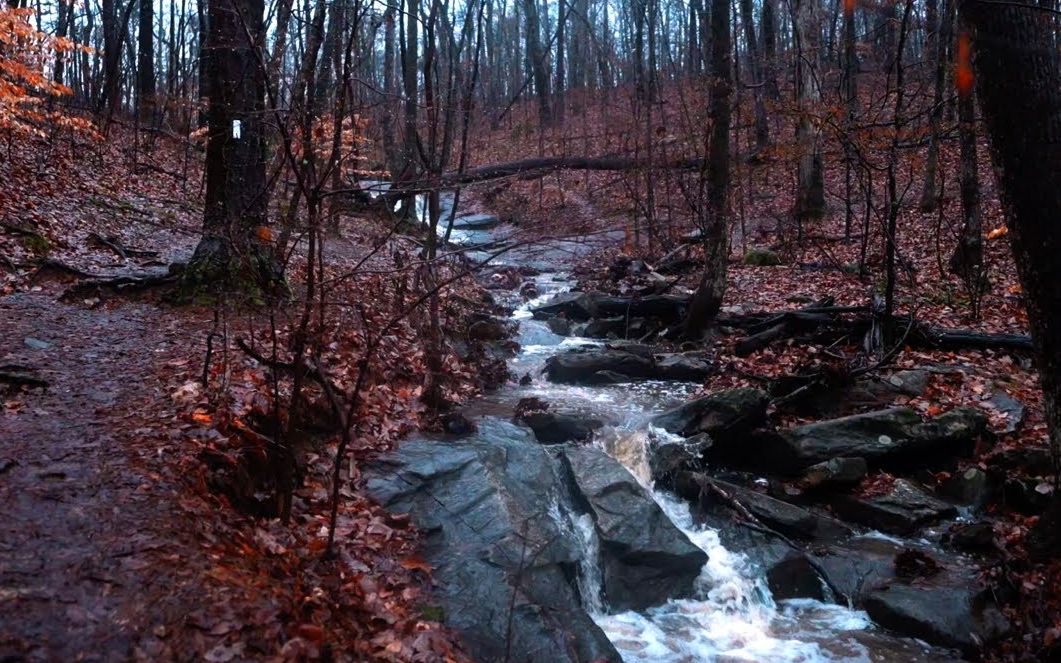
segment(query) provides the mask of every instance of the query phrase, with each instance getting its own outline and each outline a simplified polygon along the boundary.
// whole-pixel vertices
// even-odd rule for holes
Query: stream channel
[[[574,242],[557,240],[519,247],[498,257],[492,264],[529,268],[539,296],[527,301],[514,292],[494,291],[500,303],[512,307],[520,350],[509,362],[513,376],[532,376],[529,384],[510,384],[467,405],[462,412],[478,425],[471,435],[416,436],[366,470],[368,490],[391,510],[409,513],[424,535],[424,557],[433,566],[438,617],[458,631],[469,654],[482,661],[870,661],[956,661],[954,654],[878,629],[865,612],[831,602],[829,588],[822,588],[822,599],[775,600],[755,556],[726,544],[722,524],[696,517],[684,500],[654,487],[648,461],[654,445],[683,440],[651,425],[652,417],[691,399],[699,383],[646,381],[594,386],[558,384],[541,376],[548,357],[572,348],[602,346],[604,341],[556,334],[531,311],[575,284],[564,268],[579,256],[616,240],[604,234]],[[588,444],[542,445],[528,428],[512,422],[516,403],[533,396],[560,410],[603,423]],[[486,256],[481,247],[511,240],[516,229],[483,220],[452,231],[451,243],[464,246],[473,260]],[[865,530],[853,536],[872,548],[874,541],[897,542],[893,537]]]

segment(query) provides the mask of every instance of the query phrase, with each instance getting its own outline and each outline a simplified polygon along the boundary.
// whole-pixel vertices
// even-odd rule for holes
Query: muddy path
[[[180,650],[179,640],[169,636],[195,622],[195,614],[207,612],[211,596],[203,587],[204,560],[186,514],[182,511],[173,478],[156,473],[159,458],[172,451],[162,436],[174,412],[169,382],[176,371],[185,369],[190,344],[203,337],[191,332],[198,321],[186,311],[175,313],[150,304],[130,303],[96,309],[57,302],[55,291],[19,293],[0,300],[0,364],[16,365],[47,381],[48,388],[6,393],[0,418],[0,499],[6,515],[0,523],[0,657],[4,660],[126,660],[129,656],[168,657]]]

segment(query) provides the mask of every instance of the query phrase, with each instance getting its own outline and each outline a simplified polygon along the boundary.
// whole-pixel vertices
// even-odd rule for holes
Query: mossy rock
[[[769,249],[756,247],[748,250],[744,257],[744,264],[751,266],[777,266],[783,264],[779,254]]]

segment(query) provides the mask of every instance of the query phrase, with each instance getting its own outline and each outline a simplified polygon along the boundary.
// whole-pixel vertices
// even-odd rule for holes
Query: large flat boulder
[[[649,494],[621,464],[594,447],[570,447],[563,450],[562,455],[581,494],[588,504],[597,529],[603,573],[604,597],[609,607],[616,610],[639,610],[661,603],[670,598],[687,596],[692,593],[695,581],[707,559],[707,555],[697,547],[669,520]]]
[[[713,478],[715,485],[743,506],[762,523],[786,536],[815,541],[832,541],[852,534],[851,529],[838,520],[812,510],[780,500],[762,493]]]
[[[922,527],[957,515],[957,509],[952,505],[939,499],[914,482],[898,478],[886,493],[872,496],[844,495],[838,496],[833,503],[834,511],[841,517],[881,531],[903,535],[912,534]]]
[[[546,411],[526,413],[520,417],[520,421],[532,429],[537,440],[544,444],[559,444],[569,442],[587,442],[591,440],[595,431],[603,426],[603,422],[592,417],[575,413],[562,413]]]
[[[498,217],[490,214],[481,213],[471,214],[458,216],[453,220],[452,229],[469,230],[484,230],[491,229],[499,225],[501,221]]]
[[[968,655],[978,654],[983,646],[997,640],[1010,630],[1010,624],[986,593],[978,590],[975,579],[968,578],[959,583],[926,581],[916,584],[893,583],[877,588],[865,597],[864,606],[867,613],[876,623],[902,635],[918,638],[930,644],[956,648]]]
[[[693,355],[673,354],[653,354],[648,352],[632,351],[621,348],[579,348],[552,356],[546,361],[545,372],[548,379],[554,382],[573,384],[611,384],[619,382],[651,380],[682,381],[703,381],[715,370],[707,360]]]
[[[594,569],[603,569],[602,598],[615,609],[644,608],[688,593],[707,556],[667,519],[652,498],[618,462],[594,447],[544,446],[534,440],[529,429],[490,416],[480,420],[477,434],[460,441],[424,439],[408,441],[364,469],[368,492],[391,511],[408,513],[424,534],[423,556],[432,565],[436,591],[432,599],[440,603],[446,624],[458,631],[468,652],[477,660],[503,660],[508,652],[519,652],[519,660],[566,661],[619,660],[618,654],[586,610],[600,602],[582,594],[593,586]],[[593,519],[592,535],[600,545],[589,545],[576,534],[587,517]]]
[[[612,296],[597,292],[573,292],[559,295],[552,300],[532,310],[532,314],[535,318],[544,319],[561,315],[573,320],[586,321],[592,318],[654,318],[666,321],[676,321],[683,317],[690,301],[690,297],[681,295],[654,295],[639,297],[626,297]]]
[[[544,320],[560,317],[575,321],[586,321],[594,316],[594,310],[592,298],[586,293],[578,292],[560,293],[546,303],[533,309],[531,313],[534,318]]]
[[[530,432],[509,423],[483,420],[478,437],[458,443],[425,439],[405,442],[398,449],[366,468],[367,491],[391,511],[409,513],[424,535],[423,557],[431,564],[437,589],[433,598],[441,604],[445,623],[459,632],[464,645],[475,660],[504,660],[507,651],[518,651],[522,659],[579,662],[598,659],[617,661],[621,658],[584,609],[572,573],[581,566],[584,552],[570,535],[571,527],[541,505],[569,503],[569,492],[546,448],[530,439]]]
[[[909,408],[890,408],[796,427],[786,432],[782,437],[783,448],[778,451],[789,459],[795,470],[840,457],[861,457],[872,467],[924,466],[926,462],[942,457],[971,453],[979,437],[986,428],[986,417],[975,409],[959,408],[923,423],[917,412]]]
[[[761,390],[749,388],[738,388],[716,392],[689,402],[656,416],[653,420],[653,425],[675,434],[688,437],[702,433],[709,434],[718,444],[730,439],[736,439],[766,423],[766,412],[770,397]]]

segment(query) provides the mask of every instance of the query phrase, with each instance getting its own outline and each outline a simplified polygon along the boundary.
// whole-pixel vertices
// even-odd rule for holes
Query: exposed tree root
[[[166,273],[161,273],[137,275],[124,275],[113,277],[96,277],[81,281],[68,288],[59,298],[63,301],[67,301],[92,297],[102,298],[107,294],[128,294],[155,288],[174,286],[180,281],[180,270],[174,263]]]
[[[34,388],[47,388],[50,384],[45,380],[31,374],[35,369],[18,365],[10,364],[6,365],[0,365],[0,383],[8,384],[18,386],[26,386]]]
[[[127,247],[122,245],[116,237],[104,237],[94,232],[89,234],[88,239],[88,243],[109,249],[121,258],[126,259],[131,257],[136,258],[153,258],[159,255],[157,251],[144,250]]]

